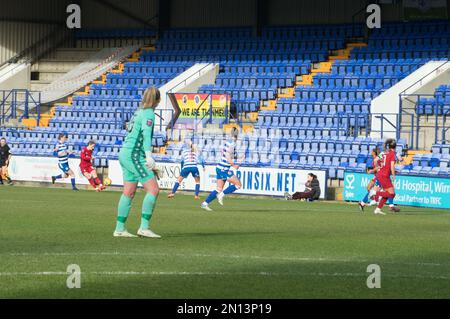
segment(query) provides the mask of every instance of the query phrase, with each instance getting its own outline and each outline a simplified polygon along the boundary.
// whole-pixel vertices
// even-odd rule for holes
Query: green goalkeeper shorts
[[[125,150],[121,149],[119,156],[119,161],[122,169],[123,175],[123,181],[126,182],[136,183],[140,182],[142,184],[155,177],[155,173],[146,166],[146,160],[142,155]]]

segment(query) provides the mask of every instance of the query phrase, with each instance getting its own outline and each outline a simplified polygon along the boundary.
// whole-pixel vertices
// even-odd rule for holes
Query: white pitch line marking
[[[201,258],[249,259],[273,260],[288,261],[311,262],[331,262],[354,263],[358,262],[363,263],[373,262],[373,260],[355,259],[338,259],[318,257],[289,257],[246,255],[226,255],[204,254],[184,254],[176,253],[172,254],[162,253],[149,253],[117,252],[79,252],[75,253],[63,252],[55,252],[33,253],[23,252],[21,253],[9,253],[10,256],[101,256],[151,256],[172,257],[174,256],[179,257],[190,258],[194,257]],[[412,265],[415,266],[450,266],[448,263],[442,263],[420,262],[416,263],[384,261],[378,263],[385,264]]]
[[[90,272],[81,272],[81,275],[117,276],[260,276],[267,277],[276,276],[280,277],[287,276],[307,276],[330,277],[366,277],[366,273],[335,273],[313,272],[278,273],[272,272],[194,272],[161,272],[155,271],[151,272],[127,271],[94,271]],[[66,272],[57,272],[46,271],[44,272],[0,272],[0,277],[37,276],[66,276],[70,274]],[[450,280],[450,276],[419,275],[406,275],[402,274],[398,275],[394,274],[384,274],[383,277],[396,278],[434,279]]]

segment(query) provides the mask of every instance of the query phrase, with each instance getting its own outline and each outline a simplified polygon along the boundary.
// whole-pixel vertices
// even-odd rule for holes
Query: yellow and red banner
[[[209,111],[212,110],[212,118],[216,119],[219,118],[225,118],[227,106],[229,106],[230,97],[226,94],[208,94],[186,93],[170,93],[169,97],[175,110],[175,116],[176,120],[179,119],[201,119],[204,117],[209,117]]]

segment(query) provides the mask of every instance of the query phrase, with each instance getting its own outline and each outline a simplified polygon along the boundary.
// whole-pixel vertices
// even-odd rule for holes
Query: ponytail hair
[[[372,154],[376,154],[374,155],[379,156],[380,152],[380,149],[378,147],[374,147],[376,148],[372,149]]]
[[[161,98],[159,89],[155,87],[148,87],[144,92],[142,99],[142,105],[141,103],[142,108],[156,108],[156,107],[159,103]]]

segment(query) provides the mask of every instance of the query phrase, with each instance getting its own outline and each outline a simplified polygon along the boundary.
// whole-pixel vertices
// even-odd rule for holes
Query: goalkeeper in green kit
[[[149,224],[156,202],[159,191],[155,170],[155,162],[151,155],[152,151],[152,139],[154,126],[155,116],[154,110],[160,102],[160,93],[158,89],[153,86],[145,90],[141,104],[134,114],[128,125],[128,132],[119,155],[119,161],[122,169],[124,182],[123,191],[118,206],[118,212],[116,228],[113,234],[114,237],[137,237],[126,230],[125,225],[139,181],[146,192],[142,205],[141,223],[137,235],[141,237],[156,238],[161,238],[149,229]]]

